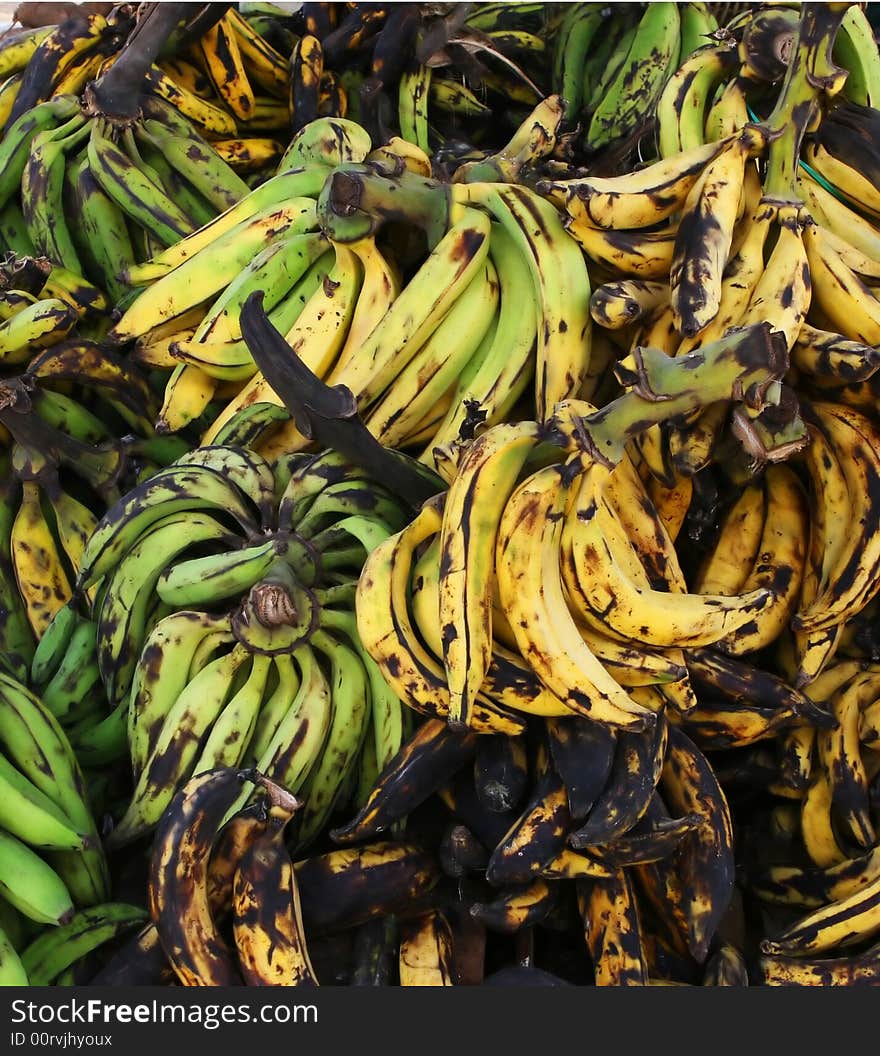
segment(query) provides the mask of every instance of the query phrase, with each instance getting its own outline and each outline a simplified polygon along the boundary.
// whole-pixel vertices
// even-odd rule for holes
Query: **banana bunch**
[[[22,85],[10,109],[0,150],[0,228],[4,250],[48,258],[53,264],[96,285],[114,303],[135,293],[120,277],[123,272],[205,225],[250,190],[244,176],[257,182],[269,175],[288,139],[287,62],[237,11],[227,11],[186,52],[195,62],[168,58],[164,68],[152,60],[159,47],[138,47],[151,19],[133,25],[130,15],[75,15],[51,30],[27,56],[24,41],[9,45],[25,64],[19,75]],[[139,79],[130,68],[133,61],[144,67]],[[218,105],[209,98],[216,91]]]
[[[708,759],[681,729],[661,717],[651,731],[617,731],[587,718],[550,719],[532,724],[521,734],[479,737],[434,719],[426,720],[379,776],[362,810],[347,824],[330,831],[334,840],[345,845],[374,837],[436,796],[450,819],[442,845],[441,864],[448,876],[463,885],[468,914],[492,934],[510,935],[546,923],[569,901],[576,927],[584,930],[597,985],[645,985],[650,979],[675,978],[685,982],[708,969],[719,944],[718,930],[733,895],[734,857],[730,809]],[[454,951],[440,919],[414,921],[412,941],[417,949],[445,951],[438,964],[451,960]],[[401,962],[421,959],[406,956],[401,942]]]
[[[399,696],[416,711],[486,733],[518,733],[529,714],[556,717],[580,715],[620,729],[650,729],[666,702],[686,714],[694,705],[681,648],[721,644],[734,652],[756,648],[792,610],[797,586],[759,562],[734,593],[689,593],[671,540],[628,455],[627,445],[654,421],[712,399],[714,390],[732,395],[744,384],[760,405],[760,392],[771,393],[787,361],[782,341],[758,325],[705,348],[693,363],[644,350],[625,394],[598,411],[581,400],[557,402],[551,421],[495,425],[446,452],[437,464],[450,489],[425,503],[413,521],[370,553],[358,583],[357,612],[361,640]],[[790,504],[802,511],[802,551],[806,549],[804,500],[795,481],[781,476],[777,486],[788,485],[773,524],[781,529]],[[774,539],[781,566],[789,551]],[[738,631],[751,637],[739,643]]]
[[[251,449],[227,443],[193,449],[122,496],[94,526],[86,543],[73,591],[76,601],[90,597],[90,620],[78,621],[68,606],[52,622],[52,637],[62,644],[37,650],[60,658],[58,671],[41,676],[63,684],[62,670],[73,665],[79,711],[91,712],[84,686],[97,684],[109,713],[79,736],[80,753],[98,763],[128,751],[133,787],[107,843],[119,848],[154,829],[175,793],[189,777],[220,766],[256,765],[270,779],[302,799],[303,807],[290,827],[297,846],[306,846],[318,835],[330,813],[360,799],[362,789],[399,746],[406,728],[405,711],[360,642],[353,608],[357,579],[366,554],[405,523],[407,511],[390,491],[331,452],[290,458],[275,469]],[[73,624],[68,638],[61,624]]]
[[[156,438],[152,423],[156,400],[146,377],[134,366],[93,341],[70,339],[34,354],[25,372],[0,383],[2,393],[0,463],[3,467],[1,532],[4,576],[2,586],[5,618],[0,633],[6,665],[17,677],[26,678],[35,646],[71,598],[83,554],[100,515],[142,476],[179,457],[188,449],[174,438]],[[58,701],[59,715],[73,714],[95,702],[82,698],[89,686],[77,680],[86,676],[75,653],[70,659],[74,682]],[[52,637],[60,644],[72,626]]]
[[[16,242],[14,234],[10,232],[8,256],[0,267],[0,367],[19,367],[28,363],[35,351],[52,347],[65,339],[81,324],[86,327],[109,307],[104,293],[92,284],[61,267],[53,266],[43,258],[38,261],[28,256],[31,246]]]
[[[877,723],[878,668],[871,661],[834,659],[809,686],[810,696],[836,720],[834,727],[795,726],[777,738],[772,759],[775,774],[768,789],[772,795],[749,813],[746,827],[754,843],[743,864],[743,888],[762,910],[767,922],[761,939],[758,974],[761,985],[856,985],[876,979],[876,936],[880,927],[874,906],[878,882],[876,802],[871,791],[880,770]]]
[[[292,140],[278,166],[278,172],[203,227],[123,272],[126,280],[137,292],[106,337],[111,344],[132,346],[131,357],[145,368],[166,372],[164,399],[158,412],[157,427],[164,432],[177,432],[202,419],[203,439],[210,442],[239,411],[256,403],[278,403],[260,377],[241,332],[240,310],[249,293],[260,289],[270,318],[313,371],[323,377],[341,348],[361,290],[363,267],[359,257],[345,247],[336,247],[319,231],[315,202],[332,167],[342,161],[365,159],[371,148],[369,136],[354,122],[321,120],[308,125]],[[376,261],[382,272],[371,291],[388,278],[384,260]],[[373,318],[382,305],[372,306]]]
[[[180,985],[318,986],[320,980],[309,955],[325,935],[336,935],[390,915],[407,914],[428,906],[441,875],[434,856],[410,841],[384,839],[293,860],[284,840],[284,829],[301,803],[256,770],[220,767],[189,778],[173,798],[156,833],[151,852],[148,897],[151,922],[109,960],[90,983],[155,983],[172,979]],[[258,797],[251,806],[237,810],[243,788],[257,791]]]
[[[387,221],[404,216],[425,231],[430,252],[410,264],[411,279],[381,302],[381,313],[354,317],[345,346],[325,378],[328,385],[345,385],[354,395],[366,426],[383,444],[412,450],[428,464],[434,448],[456,441],[462,429],[472,431],[477,421],[501,422],[532,389],[539,417],[547,415],[556,401],[577,394],[590,376],[589,275],[577,243],[568,237],[555,210],[527,188],[499,182],[463,182],[446,185],[407,170],[394,174],[369,163],[340,165],[328,176],[317,205],[322,230],[333,241],[356,251],[364,244],[383,248]],[[305,442],[290,427],[279,430],[286,451]],[[373,303],[367,270],[359,303]],[[534,215],[540,216],[540,229],[534,233]]]
[[[329,112],[338,98],[336,113],[361,122],[375,140],[386,140],[389,128],[424,151],[449,148],[450,157],[477,154],[501,146],[496,133],[513,130],[549,90],[549,50],[542,34],[557,17],[540,4],[482,5],[476,9],[410,4],[376,4],[365,8],[331,3],[322,5],[305,4],[292,22],[296,38],[290,61],[291,103],[294,131]]]
[[[430,179],[428,156],[398,138],[373,151],[364,130],[351,122],[317,120],[295,136],[275,175],[206,227],[126,273],[129,282],[144,287],[108,334],[109,341],[134,344],[133,357],[144,365],[171,370],[159,419],[162,431],[177,431],[206,416],[214,417],[200,439],[209,444],[255,405],[282,402],[258,371],[241,333],[240,312],[247,295],[260,288],[269,318],[310,371],[331,385],[344,384],[353,391],[369,430],[385,445],[417,450],[428,462],[432,445],[454,441],[472,403],[492,422],[503,420],[534,378],[540,408],[576,392],[589,374],[589,279],[581,251],[565,232],[555,211],[533,193],[511,185],[460,182],[454,192],[461,205],[451,206],[447,187]],[[551,100],[537,109],[502,155],[489,156],[466,176],[477,180],[487,168],[496,178],[512,178],[529,160],[552,147],[561,113]],[[413,222],[430,228],[428,255],[414,258],[412,248],[382,233],[385,198],[403,188],[412,199]],[[294,423],[279,420],[256,447],[269,459],[309,446]],[[338,201],[353,193],[370,198],[369,209],[347,217]],[[527,233],[531,207],[541,210],[544,233],[533,247]],[[540,311],[552,312],[554,324],[548,332],[538,326]],[[231,387],[234,395],[218,413],[211,408]]]
[[[73,920],[77,909],[98,906],[108,900],[110,879],[108,864],[87,794],[85,780],[68,738],[51,711],[27,686],[13,677],[0,672],[0,783],[3,792],[0,808],[0,851],[3,861],[0,896],[25,919],[42,925],[63,926]]]
[[[634,141],[649,131],[656,107],[671,77],[700,49],[711,44],[719,24],[707,3],[651,3],[640,12],[622,6],[609,8],[599,3],[570,4],[553,38],[553,89],[564,97],[566,118],[583,126],[583,147],[588,154],[622,143],[630,153]]]

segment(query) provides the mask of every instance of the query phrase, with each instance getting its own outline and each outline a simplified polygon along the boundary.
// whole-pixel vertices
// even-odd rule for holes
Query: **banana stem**
[[[317,213],[319,221],[326,234],[335,241],[352,242],[373,234],[385,222],[398,220],[425,230],[432,247],[442,238],[449,226],[451,205],[449,193],[439,182],[404,171],[394,176],[383,175],[368,165],[351,164],[335,168],[319,196]]]
[[[657,349],[639,348],[616,368],[617,379],[630,390],[602,408],[580,419],[575,430],[577,441],[590,455],[612,466],[621,462],[627,442],[654,424],[683,415],[722,400],[743,402],[758,411],[768,403],[768,390],[788,369],[787,345],[784,335],[772,331],[768,323],[759,323],[742,329],[685,356],[671,357]]]
[[[427,499],[447,489],[441,478],[414,460],[381,445],[365,426],[357,411],[357,400],[346,386],[327,386],[292,351],[283,337],[268,318],[262,306],[263,291],[255,291],[246,299],[240,314],[242,336],[260,371],[291,414],[299,431],[307,438],[334,450],[384,484],[394,494],[416,510]]]
[[[776,106],[762,126],[770,140],[764,188],[765,196],[796,202],[801,200],[795,188],[795,177],[803,138],[815,123],[823,94],[832,95],[839,91],[846,77],[846,71],[833,64],[832,51],[837,32],[847,9],[852,5],[848,2],[805,3],[801,10],[797,39]]]
[[[732,416],[731,431],[755,466],[771,462],[785,461],[804,448],[809,442],[809,434],[800,413],[800,404],[793,389],[783,386],[777,403],[766,407],[756,416],[750,416],[744,408],[736,408]]]
[[[89,111],[117,120],[134,120],[138,117],[140,96],[149,70],[168,39],[181,20],[185,19],[191,5],[186,3],[156,3],[143,20],[136,25],[119,58],[105,74],[88,86],[86,93]]]

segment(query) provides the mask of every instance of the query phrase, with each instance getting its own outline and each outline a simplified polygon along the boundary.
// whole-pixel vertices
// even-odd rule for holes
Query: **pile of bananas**
[[[0,980],[8,985],[880,985],[880,114],[880,56],[866,4],[532,3],[97,5],[0,36]]]

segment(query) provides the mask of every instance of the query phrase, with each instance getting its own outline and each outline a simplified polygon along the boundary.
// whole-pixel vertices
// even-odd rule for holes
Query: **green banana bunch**
[[[305,457],[278,482],[269,463],[247,448],[217,445],[196,449],[127,494],[98,522],[83,556],[78,587],[98,581],[92,624],[62,609],[34,666],[47,685],[60,681],[67,656],[87,630],[104,691],[114,711],[101,723],[127,743],[135,782],[131,798],[108,837],[108,846],[120,847],[154,828],[177,790],[191,776],[220,767],[257,766],[269,779],[303,798],[304,808],[292,828],[301,847],[315,840],[331,813],[343,806],[363,755],[384,763],[404,736],[401,706],[359,641],[353,610],[356,579],[368,551],[405,523],[405,510],[391,494],[333,453]],[[101,760],[95,734],[82,734],[87,758]],[[238,516],[238,529],[228,526],[229,515]]]

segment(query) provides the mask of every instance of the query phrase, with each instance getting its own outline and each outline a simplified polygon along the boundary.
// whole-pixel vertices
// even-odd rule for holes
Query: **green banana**
[[[21,960],[31,986],[49,986],[68,968],[87,954],[147,920],[148,915],[145,909],[124,903],[106,903],[79,911],[62,926],[41,934],[22,951]]]
[[[57,925],[65,923],[74,915],[73,901],[63,881],[45,860],[25,844],[4,830],[0,829],[0,894],[28,918],[39,923]]]

